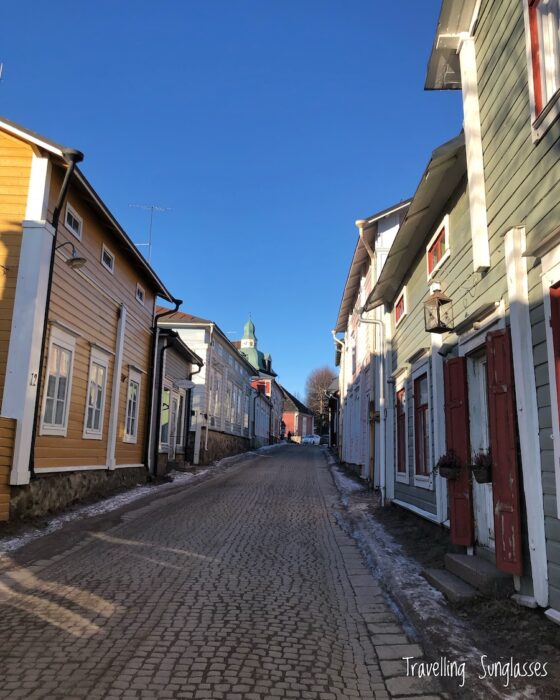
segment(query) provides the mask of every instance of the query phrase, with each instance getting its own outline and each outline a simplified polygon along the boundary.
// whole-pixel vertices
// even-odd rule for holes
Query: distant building
[[[245,325],[243,339],[234,342],[239,352],[255,370],[251,383],[252,387],[258,391],[262,391],[270,400],[269,433],[269,444],[280,441],[282,434],[282,423],[283,397],[281,389],[276,379],[277,375],[272,368],[272,356],[268,353],[264,353],[258,349],[254,323],[250,318]]]
[[[294,396],[285,388],[281,387],[283,398],[283,410],[282,419],[285,426],[285,435],[290,434],[292,438],[299,442],[303,436],[313,434],[314,430],[314,416],[311,410],[306,407],[301,401]]]

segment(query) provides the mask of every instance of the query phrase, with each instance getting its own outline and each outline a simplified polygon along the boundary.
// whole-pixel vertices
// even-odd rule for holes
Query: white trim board
[[[529,310],[527,262],[523,255],[525,251],[525,228],[514,228],[507,232],[505,238],[505,254],[508,290],[516,403],[524,494],[526,503],[530,558],[535,599],[544,608],[548,603],[548,577],[543,498],[538,411],[532,341],[532,331]],[[560,474],[556,469],[556,485],[557,495],[560,482]],[[551,328],[547,323],[547,341],[551,340]],[[548,342],[548,350],[552,345]]]
[[[440,524],[440,521],[436,515],[403,501],[397,499],[393,499],[393,503],[427,519],[435,523]]]

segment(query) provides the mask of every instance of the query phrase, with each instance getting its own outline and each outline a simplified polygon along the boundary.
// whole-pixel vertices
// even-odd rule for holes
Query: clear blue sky
[[[406,0],[388,3],[375,0],[142,0],[81,2],[56,0],[48,2],[6,2],[0,12],[0,60],[5,64],[0,90],[0,114],[85,153],[83,171],[135,241],[147,239],[148,213],[128,207],[130,203],[154,203],[172,209],[155,217],[153,265],[175,295],[185,300],[183,310],[215,320],[233,338],[240,335],[249,311],[255,321],[260,350],[271,352],[275,369],[288,389],[303,393],[306,376],[313,368],[335,362],[331,336],[357,235],[354,222],[413,194],[432,149],[457,134],[462,125],[459,94],[423,92],[425,72],[439,10],[440,0]]]

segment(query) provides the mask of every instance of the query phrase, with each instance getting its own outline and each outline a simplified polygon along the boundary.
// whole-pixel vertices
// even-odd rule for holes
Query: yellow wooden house
[[[155,356],[156,300],[158,296],[179,306],[77,166],[82,155],[0,117],[0,519],[7,519],[10,508],[19,514],[33,514],[64,505],[77,498],[145,478],[150,453],[149,414],[153,392],[153,365]]]

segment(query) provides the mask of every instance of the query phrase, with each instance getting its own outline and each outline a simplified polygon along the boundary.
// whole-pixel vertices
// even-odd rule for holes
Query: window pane
[[[64,401],[60,400],[56,400],[56,408],[54,424],[61,426],[65,425],[64,424]]]
[[[44,423],[49,424],[53,424],[53,418],[54,400],[51,398],[47,398],[45,408]]]

